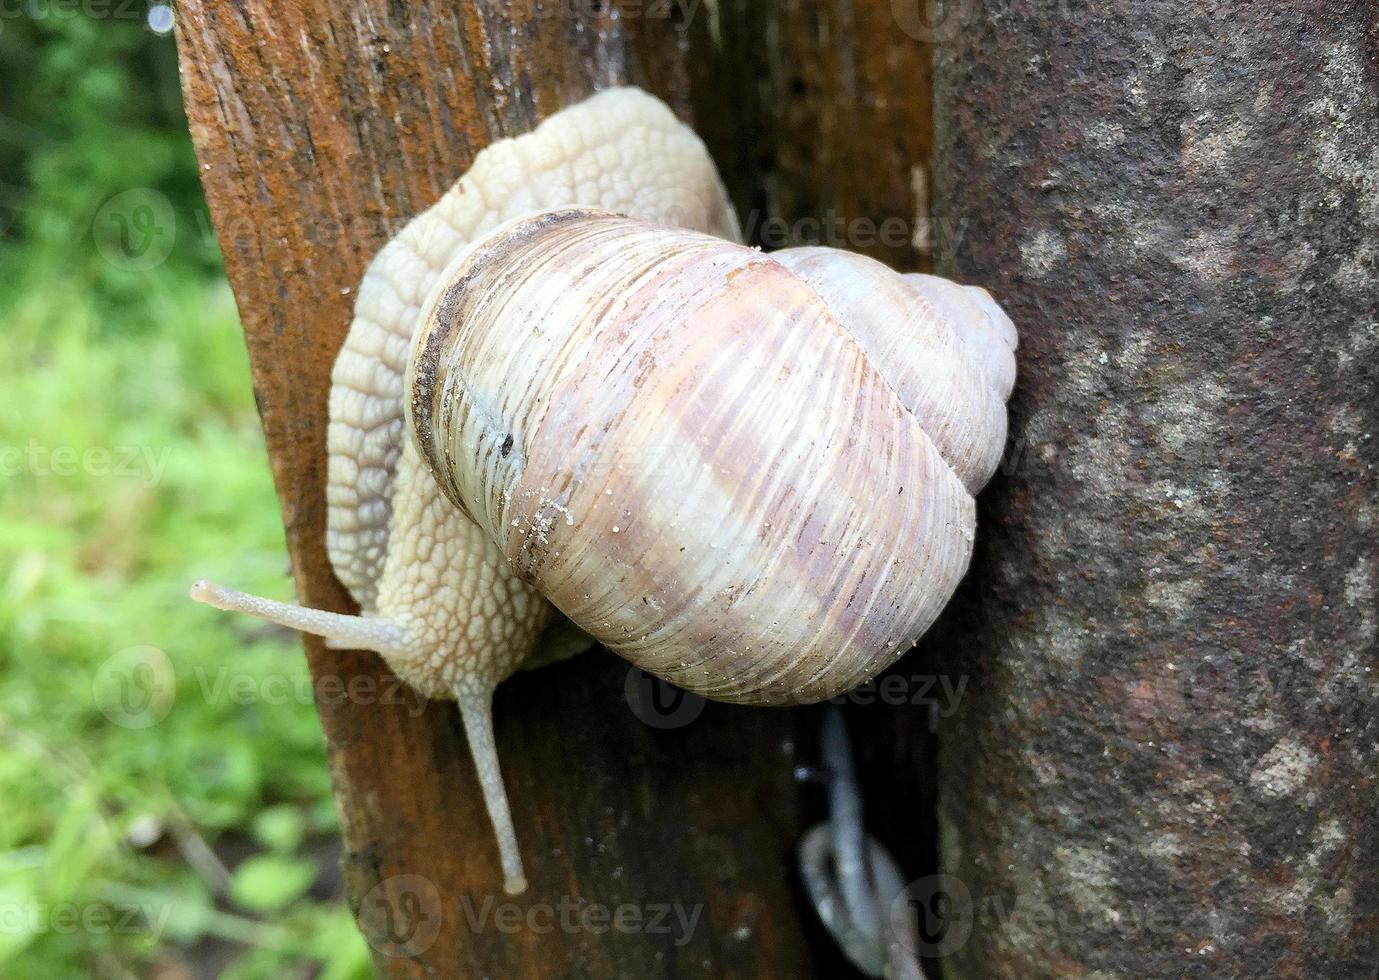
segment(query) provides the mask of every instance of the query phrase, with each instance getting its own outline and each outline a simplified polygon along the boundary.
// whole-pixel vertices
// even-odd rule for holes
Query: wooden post
[[[761,21],[740,10],[694,3],[492,2],[399,4],[376,0],[323,5],[189,0],[178,7],[178,39],[187,109],[212,215],[244,323],[259,404],[301,600],[326,609],[351,609],[323,552],[326,402],[331,364],[350,321],[354,287],[373,253],[405,222],[436,199],[490,141],[530,130],[540,119],[599,88],[631,82],[658,94],[701,131],[719,159],[747,225],[766,216],[901,219],[913,233],[913,169],[928,157],[926,50],[892,22],[886,0],[868,0],[830,28],[846,45],[829,42],[800,4],[787,5],[771,56],[778,67],[811,58],[799,93],[787,72],[739,109],[739,92],[755,85],[739,55],[757,49]],[[392,676],[372,654],[332,652],[306,640],[343,823],[346,881],[362,927],[387,976],[834,976],[842,960],[799,895],[793,849],[804,828],[823,816],[820,799],[792,781],[795,764],[812,760],[815,713],[690,704],[682,713],[629,710],[639,678],[603,651],[508,681],[497,696],[497,739],[531,881],[531,892],[513,901],[502,894],[486,820],[454,708],[332,697],[333,685],[363,679],[386,691]],[[877,792],[875,813],[893,850],[928,854],[929,841],[904,810],[879,805],[899,798],[920,807],[925,790],[904,764],[912,759],[911,727],[927,725],[927,709],[870,714],[869,731],[899,742],[864,747],[864,777]],[[906,268],[921,261],[912,244],[851,243]],[[872,156],[854,145],[858,126],[883,146]],[[619,907],[632,908],[641,922],[608,922]],[[771,175],[764,174],[756,146],[771,147]],[[897,63],[914,74],[886,74]]]
[[[454,707],[436,704],[417,716],[410,705],[317,696],[343,821],[347,884],[382,973],[391,976],[806,976],[809,950],[793,895],[792,845],[804,826],[791,773],[795,718],[789,713],[709,706],[691,725],[659,728],[637,719],[625,699],[626,664],[600,652],[508,682],[498,694],[497,737],[532,884],[513,927],[475,780]],[[643,85],[686,113],[689,92],[680,26],[671,19],[570,15],[567,6],[482,3],[223,4],[197,1],[179,5],[178,34],[187,108],[210,206],[245,327],[259,403],[300,596],[309,605],[349,609],[323,551],[326,400],[332,361],[350,321],[354,287],[372,255],[403,223],[438,197],[489,141],[530,130],[540,119],[600,87],[626,81]],[[332,679],[371,679],[383,692],[391,676],[372,654],[330,652],[308,639],[309,662],[321,694]]]
[[[946,741],[942,812],[947,909],[947,975],[971,977],[1374,977],[1379,957],[1379,645],[1379,325],[1375,241],[1379,223],[1379,21],[1374,3],[1318,0],[1287,4],[1120,0],[1094,4],[986,2],[948,5],[961,20],[935,62],[938,218],[964,228],[961,247],[941,255],[940,271],[988,285],[1021,329],[1020,377],[1012,404],[1012,465],[982,501],[966,710]]]
[[[719,5],[715,36],[706,46],[712,55],[693,61],[698,129],[714,149],[751,240],[768,248],[820,244],[862,252],[904,271],[928,268],[928,252],[933,243],[928,220],[932,127],[929,81],[930,47],[927,33],[905,15],[919,0],[863,0],[857,3],[822,4],[809,0],[725,0]]]

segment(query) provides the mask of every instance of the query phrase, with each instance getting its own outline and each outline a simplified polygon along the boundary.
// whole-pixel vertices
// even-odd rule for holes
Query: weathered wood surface
[[[308,661],[320,692],[337,683],[372,683],[353,698],[317,698],[343,821],[347,884],[382,973],[391,976],[837,976],[838,959],[798,896],[793,867],[793,843],[819,813],[818,800],[792,783],[792,767],[813,749],[813,713],[708,706],[688,725],[646,724],[628,709],[626,665],[603,652],[512,680],[497,695],[497,738],[531,881],[530,893],[512,901],[501,893],[496,857],[456,713],[451,705],[388,704],[390,674],[373,654],[330,652],[308,639]],[[378,246],[447,187],[489,141],[529,130],[538,120],[598,88],[629,81],[663,96],[684,118],[735,102],[719,88],[740,80],[725,69],[738,52],[754,47],[743,22],[725,14],[711,37],[706,6],[637,4],[401,4],[375,0],[328,5],[192,0],[178,7],[178,39],[187,109],[210,208],[242,316],[298,593],[306,604],[345,611],[351,603],[331,572],[323,549],[326,403],[331,362],[349,324],[354,286]],[[798,100],[800,116],[789,126],[765,110],[779,95],[756,102],[752,117],[701,125],[740,201],[803,215],[816,206],[880,218],[896,207],[909,224],[912,154],[924,151],[924,73],[900,83],[868,56],[848,67],[828,62],[829,37],[802,26],[771,48],[782,64],[802,56],[855,77]],[[853,136],[845,118],[874,133],[907,112],[906,133],[873,159],[827,151],[816,134],[806,157],[788,150],[816,118],[833,118],[829,140]],[[894,29],[880,1],[856,4],[853,49],[918,64],[914,39]],[[759,140],[772,147],[774,198],[753,184],[765,178],[727,158]],[[896,777],[883,770],[872,778],[892,796]],[[907,265],[916,255],[904,243],[889,254]],[[598,914],[630,906],[619,926]],[[847,191],[820,198],[829,176]],[[650,928],[663,905],[671,917]]]
[[[945,743],[943,834],[949,891],[972,902],[950,906],[950,977],[1374,977],[1379,959],[1379,645],[1379,476],[1379,282],[1374,241],[1379,230],[1379,10],[1373,2],[1234,3],[1124,0],[1088,5],[995,1],[956,7],[963,20],[935,61],[938,218],[967,224],[960,248],[940,255],[940,270],[989,285],[1021,329],[1020,376],[1011,410],[1018,465],[984,498],[966,707]]]
[[[811,0],[722,0],[707,45],[714,54],[692,60],[699,130],[714,149],[751,240],[768,248],[819,243],[859,251],[906,271],[925,268],[934,238],[928,223],[932,122],[929,87],[930,35],[916,23],[919,0],[868,0],[822,4]]]

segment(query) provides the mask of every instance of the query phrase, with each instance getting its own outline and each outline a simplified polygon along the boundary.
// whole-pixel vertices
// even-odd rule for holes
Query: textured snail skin
[[[565,209],[514,220],[454,263],[425,318],[408,376],[410,428],[441,489],[487,532],[517,571],[581,628],[637,665],[687,689],[721,700],[769,704],[818,701],[848,690],[890,665],[931,624],[966,570],[974,535],[974,491],[989,475],[1005,438],[1003,365],[1014,363],[1005,328],[974,298],[980,324],[950,323],[906,278],[865,260],[801,253],[783,262],[726,240],[591,210]],[[865,288],[844,288],[839,278],[860,271]],[[944,448],[924,430],[926,422],[940,427]]]
[[[588,646],[589,639],[555,616],[553,606],[511,569],[498,546],[443,495],[403,433],[403,372],[422,308],[448,265],[504,220],[556,205],[579,204],[610,207],[668,224],[681,224],[735,239],[741,234],[716,171],[701,142],[660,101],[638,90],[613,88],[550,117],[529,134],[490,145],[476,157],[470,169],[432,208],[412,220],[372,261],[358,290],[354,320],[333,370],[329,410],[327,551],[338,577],[361,607],[361,616],[348,616],[266,600],[200,581],[192,587],[193,598],[227,610],[244,612],[326,637],[329,646],[377,650],[402,679],[430,698],[457,699],[496,837],[508,892],[522,892],[526,882],[494,745],[490,704],[495,686],[535,655],[543,662]]]

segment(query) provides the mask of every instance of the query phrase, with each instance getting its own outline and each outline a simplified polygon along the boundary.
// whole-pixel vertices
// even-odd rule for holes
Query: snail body
[[[361,282],[352,326],[334,368],[330,400],[327,551],[337,575],[361,607],[357,617],[278,603],[198,581],[193,598],[324,636],[330,646],[375,650],[421,694],[458,701],[511,893],[527,886],[494,746],[490,703],[497,685],[519,667],[599,641],[655,675],[711,697],[763,705],[818,700],[845,691],[891,664],[934,619],[967,567],[975,521],[972,495],[990,475],[1005,438],[1004,401],[1013,377],[1014,328],[984,292],[926,277],[902,276],[870,260],[827,249],[790,249],[774,258],[744,247],[719,177],[699,140],[657,100],[636,90],[618,88],[566,109],[527,135],[486,148],[452,190],[383,248]]]

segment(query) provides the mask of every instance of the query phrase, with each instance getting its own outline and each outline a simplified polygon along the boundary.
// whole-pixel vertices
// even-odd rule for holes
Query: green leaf
[[[316,876],[316,868],[309,860],[264,854],[247,859],[235,870],[231,885],[231,898],[241,906],[255,911],[270,912],[282,909],[305,892]]]
[[[279,854],[287,854],[296,850],[303,840],[305,832],[305,821],[303,813],[298,807],[290,805],[278,805],[263,810],[254,818],[252,829],[254,837],[269,850]]]

